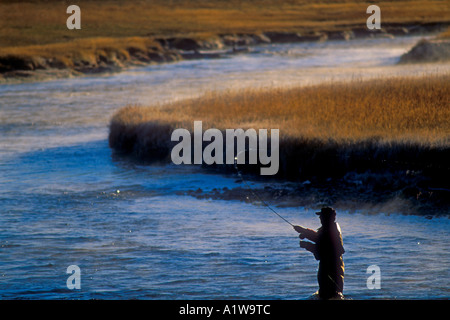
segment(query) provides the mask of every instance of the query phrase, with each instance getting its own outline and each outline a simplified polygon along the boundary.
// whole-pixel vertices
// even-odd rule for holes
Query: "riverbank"
[[[120,109],[110,122],[109,145],[115,152],[143,161],[161,161],[170,164],[170,153],[175,143],[171,141],[171,134],[175,128],[186,128],[192,132],[193,120],[202,120],[204,128],[216,128],[220,130],[227,128],[280,129],[280,168],[274,180],[293,181],[297,184],[294,193],[283,191],[287,195],[296,194],[299,187],[305,201],[319,197],[325,202],[365,200],[376,203],[389,201],[395,198],[405,199],[430,212],[448,214],[448,183],[444,177],[448,176],[450,121],[450,115],[447,105],[450,79],[448,75],[414,78],[384,78],[368,81],[355,81],[347,83],[326,83],[314,86],[289,89],[248,89],[238,92],[214,93],[195,99],[185,100],[162,106],[130,106]],[[216,165],[208,168],[226,173],[236,173],[233,165]],[[259,165],[244,165],[238,168],[247,174],[259,173]],[[219,190],[207,196],[218,197],[233,197],[233,192]],[[272,197],[281,191],[274,189]]]
[[[117,72],[134,67],[194,59],[222,58],[232,55],[249,53],[252,46],[264,44],[296,43],[303,42],[321,42],[329,40],[349,41],[355,39],[386,37],[391,38],[400,35],[426,35],[435,34],[436,30],[443,30],[444,26],[437,23],[419,27],[415,26],[386,28],[375,32],[365,29],[351,29],[343,31],[319,32],[304,34],[293,32],[273,32],[253,34],[235,34],[217,35],[206,38],[185,37],[165,38],[134,37],[118,39],[112,38],[94,38],[75,40],[69,43],[63,43],[7,48],[0,51],[0,83],[10,83],[28,81],[34,81],[97,74],[104,74]],[[400,62],[431,62],[448,60],[449,39],[444,40],[426,41],[421,41],[412,53],[405,54]]]
[[[225,57],[229,55],[248,52],[253,45],[336,40],[348,40],[372,37],[393,37],[409,35],[430,35],[444,31],[450,24],[448,13],[450,9],[441,1],[406,1],[383,3],[383,22],[381,30],[368,30],[366,26],[367,15],[365,11],[369,4],[335,1],[315,5],[301,0],[281,4],[275,1],[227,2],[214,2],[198,0],[191,0],[173,4],[166,1],[152,1],[119,3],[112,1],[80,1],[79,5],[82,10],[83,21],[81,30],[68,30],[65,26],[65,3],[43,3],[32,1],[16,4],[0,3],[0,10],[4,18],[0,23],[0,83],[30,81],[116,72],[132,67],[191,59]]]
[[[422,40],[417,43],[410,51],[401,56],[399,63],[403,64],[408,63],[424,63],[441,62],[450,61],[450,39],[434,39],[430,40]]]

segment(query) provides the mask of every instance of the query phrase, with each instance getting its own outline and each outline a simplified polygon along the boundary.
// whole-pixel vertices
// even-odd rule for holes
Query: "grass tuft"
[[[199,98],[179,101],[165,105],[143,106],[127,106],[118,110],[111,120],[110,127],[109,144],[116,152],[127,154],[142,160],[170,161],[170,153],[175,143],[170,141],[172,130],[182,127],[192,132],[193,120],[203,120],[203,128],[234,129],[260,128],[280,130],[280,168],[276,178],[298,181],[313,181],[308,190],[302,190],[314,198],[315,191],[333,198],[334,193],[342,196],[352,194],[375,201],[384,201],[400,196],[420,205],[424,212],[448,212],[448,177],[450,173],[450,75],[435,75],[419,78],[394,78],[338,83],[329,83],[290,89],[247,89],[234,92],[211,92]],[[240,166],[243,172],[259,174],[259,167],[255,165]],[[224,165],[216,168],[235,173],[232,167]]]

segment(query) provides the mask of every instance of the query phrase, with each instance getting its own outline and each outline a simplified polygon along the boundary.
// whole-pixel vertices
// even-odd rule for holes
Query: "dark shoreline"
[[[407,194],[402,190],[387,190],[374,192],[371,186],[366,186],[342,179],[337,180],[323,183],[307,181],[292,183],[286,183],[285,187],[275,186],[266,186],[262,188],[254,188],[250,189],[244,185],[233,189],[223,188],[218,188],[211,191],[204,191],[200,189],[182,192],[178,195],[186,195],[201,199],[224,200],[235,200],[250,203],[254,203],[264,207],[259,198],[274,208],[289,208],[302,207],[313,210],[317,210],[324,206],[331,206],[339,210],[345,210],[351,212],[359,212],[367,214],[398,214],[423,216],[429,219],[436,217],[450,217],[449,203],[434,203],[437,197],[428,191],[423,192],[413,188],[409,191],[416,194]],[[439,197],[443,200],[450,197],[450,190],[444,190]],[[245,181],[253,181],[253,177],[248,176]]]
[[[277,32],[220,34],[204,39],[192,37],[150,37],[158,46],[149,46],[146,50],[129,46],[126,55],[120,52],[114,52],[109,56],[94,51],[95,59],[74,61],[71,68],[54,58],[42,57],[28,57],[7,55],[0,57],[0,83],[28,82],[71,77],[93,75],[99,75],[115,73],[134,67],[196,59],[221,58],[236,54],[247,53],[252,46],[264,44],[272,44],[335,41],[347,41],[355,39],[374,38],[394,38],[400,36],[429,36],[445,30],[449,25],[448,23],[428,23],[417,25],[386,24],[379,30],[370,30],[365,27],[337,26],[342,31],[324,31],[301,34],[296,32]]]
[[[259,200],[241,179],[237,170],[241,173],[246,182],[255,182],[264,186],[255,190],[260,197],[275,207],[304,207],[316,210],[323,206],[332,206],[342,210],[357,211],[409,214],[429,217],[450,216],[450,190],[446,178],[450,176],[450,169],[446,163],[450,157],[448,148],[431,148],[405,144],[381,147],[374,142],[372,148],[364,144],[345,146],[336,145],[334,149],[310,143],[298,147],[297,152],[290,150],[280,153],[280,170],[276,176],[259,176],[259,165],[239,165],[237,169],[234,165],[201,165],[202,170],[208,174],[218,174],[234,178],[242,184],[236,188],[216,188],[210,191],[199,189],[178,193],[202,199],[233,200],[248,202],[259,202]],[[122,149],[116,144],[110,145],[114,157],[119,160],[146,165],[158,164],[163,165],[170,164],[170,146],[153,145],[147,141],[146,148],[140,150],[136,141],[127,144],[126,140],[134,138],[125,134],[118,140],[132,149]],[[282,143],[279,150],[283,150]],[[437,163],[434,159],[441,159]]]
[[[450,151],[447,134],[438,142],[423,140],[413,140],[397,137],[380,136],[379,132],[359,139],[335,139],[331,136],[320,138],[320,134],[310,137],[300,134],[296,136],[282,136],[279,142],[279,162],[274,176],[260,176],[260,165],[238,165],[239,169],[248,180],[255,180],[269,186],[280,183],[292,183],[292,188],[263,188],[264,198],[282,205],[294,206],[317,205],[332,205],[343,204],[347,207],[359,207],[386,208],[403,203],[395,212],[401,211],[406,214],[413,212],[422,215],[450,215],[450,189],[448,179],[450,175]],[[186,126],[177,122],[178,117],[182,117],[186,113],[185,104],[181,103],[179,111],[176,107],[164,109],[169,113],[152,117],[153,109],[130,106],[122,108],[112,117],[109,128],[109,146],[115,155],[125,155],[125,159],[149,164],[153,162],[167,164],[171,163],[171,152],[178,143],[171,140],[171,134],[177,128]],[[439,103],[448,97],[448,75],[440,77],[435,76],[434,81],[421,79],[409,80],[407,85],[400,85],[402,81],[390,82],[379,80],[367,87],[376,91],[378,96],[383,97],[385,92],[389,92],[391,97],[408,95],[415,98],[410,103],[447,108]],[[218,189],[211,191],[195,190],[185,193],[192,196],[218,199],[236,199],[246,201],[241,190],[224,190]],[[227,150],[223,149],[218,154],[224,164],[203,165],[204,172],[212,172],[238,178],[235,166],[224,158]],[[216,101],[199,99],[194,101],[189,109],[192,117],[198,117],[195,111]],[[339,90],[334,91],[333,95],[328,96],[325,91],[316,91],[311,92],[311,99],[319,94],[332,100],[343,93]],[[351,87],[353,94],[346,94],[347,99],[353,99],[361,95],[361,91],[355,91],[365,82],[356,82]],[[218,114],[222,115],[223,110],[228,110],[229,104],[221,106],[217,104]],[[430,100],[429,91],[433,89],[438,101]],[[239,103],[241,96],[234,96],[230,101]],[[249,100],[258,103],[264,102],[256,96]],[[292,101],[282,95],[276,97],[284,101]],[[239,113],[233,113],[232,119],[238,121]],[[431,127],[436,128],[436,118],[432,118]],[[264,100],[268,100],[269,91],[264,91]],[[208,146],[208,142],[203,141],[203,151]],[[195,163],[189,150],[190,163]],[[413,119],[421,118],[422,113],[418,113]],[[441,130],[449,131],[446,124]],[[249,155],[244,153],[244,159],[249,159]],[[443,83],[443,91],[437,91]],[[220,117],[215,124],[220,126]],[[194,149],[192,139],[190,151]],[[373,105],[367,104],[370,111]],[[272,144],[268,141],[269,151]],[[222,130],[222,136],[227,135]]]
[[[331,206],[339,210],[369,214],[397,214],[423,216],[429,219],[436,217],[445,217],[450,218],[450,189],[443,187],[432,187],[428,184],[432,182],[429,177],[417,177],[414,172],[408,172],[408,170],[399,170],[395,172],[370,172],[359,173],[355,171],[350,171],[342,177],[326,178],[313,176],[309,179],[286,179],[274,177],[260,176],[239,167],[240,176],[233,165],[213,166],[201,165],[203,173],[213,175],[222,175],[234,179],[237,184],[235,188],[221,187],[205,190],[200,188],[177,192],[177,195],[205,199],[231,201],[238,201],[263,206],[262,200],[274,208],[290,208],[301,207],[313,210],[317,210],[324,206]],[[114,160],[143,165],[167,165],[170,163],[160,160],[152,160],[140,158],[112,150]]]

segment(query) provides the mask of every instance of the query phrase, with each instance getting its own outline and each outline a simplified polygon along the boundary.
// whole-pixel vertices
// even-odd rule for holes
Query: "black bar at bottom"
[[[272,319],[303,318],[310,315],[319,316],[333,316],[356,315],[360,317],[384,316],[401,315],[402,319],[409,316],[415,316],[432,311],[435,315],[448,310],[448,300],[361,300],[327,301],[257,300],[80,300],[75,301],[59,300],[12,300],[8,301],[2,300],[0,304],[3,314],[12,311],[16,318],[22,314],[40,314],[46,317],[79,316],[81,320],[87,316],[112,316],[127,315],[131,317],[138,316],[147,319],[231,319],[237,318],[248,319]]]

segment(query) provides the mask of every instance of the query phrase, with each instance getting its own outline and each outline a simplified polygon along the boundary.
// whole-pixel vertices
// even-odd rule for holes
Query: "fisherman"
[[[322,226],[316,231],[299,226],[294,226],[295,230],[300,234],[299,239],[307,239],[311,241],[300,241],[300,247],[312,252],[317,260],[319,260],[319,268],[317,277],[319,286],[318,296],[322,299],[343,298],[344,270],[344,264],[342,256],[345,251],[343,247],[343,242],[339,224],[335,222],[336,214],[335,209],[328,207],[323,207],[320,212],[316,212],[320,219]]]

